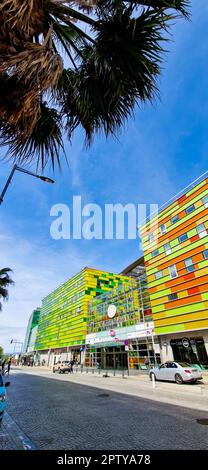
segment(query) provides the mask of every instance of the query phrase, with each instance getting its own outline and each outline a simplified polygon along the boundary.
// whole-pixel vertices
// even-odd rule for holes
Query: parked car
[[[54,363],[53,370],[54,374],[55,372],[62,373],[69,372],[67,373],[71,372],[71,366],[69,361],[58,361],[55,365]]]
[[[8,382],[4,383],[2,375],[0,373],[0,425],[1,423],[3,418],[4,412],[6,408],[7,399],[6,388],[7,387],[10,385],[10,382]]]
[[[177,362],[167,361],[159,366],[151,368],[149,372],[149,376],[152,381],[154,375],[155,380],[159,380],[172,381],[176,382],[177,384],[181,384],[184,382],[191,382],[196,383],[197,381],[202,379],[202,375],[200,371],[196,368],[187,363],[183,362]]]

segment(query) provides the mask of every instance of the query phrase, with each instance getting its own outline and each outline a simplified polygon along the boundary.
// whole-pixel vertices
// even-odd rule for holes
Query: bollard
[[[92,368],[92,374],[94,374],[94,368]]]
[[[155,376],[156,375],[152,374],[152,385],[154,389],[156,387],[155,380]]]
[[[86,373],[88,373],[88,367],[86,370]]]
[[[98,373],[100,376],[100,369],[98,369]]]
[[[122,371],[122,376],[124,379],[124,368]]]
[[[115,368],[114,371],[113,375],[115,378],[116,373],[115,375]]]

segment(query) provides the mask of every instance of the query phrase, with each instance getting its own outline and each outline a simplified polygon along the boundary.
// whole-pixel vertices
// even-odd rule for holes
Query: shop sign
[[[189,346],[189,340],[187,338],[183,338],[182,341],[182,343],[183,347],[188,348]]]

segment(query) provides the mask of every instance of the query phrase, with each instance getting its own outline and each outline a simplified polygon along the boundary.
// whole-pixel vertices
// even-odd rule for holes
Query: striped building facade
[[[84,361],[85,339],[86,337],[88,306],[90,299],[122,285],[126,280],[124,276],[119,275],[86,267],[80,272],[74,276],[43,299],[42,304],[37,336],[35,345],[36,355],[36,363],[38,357],[41,364],[43,362],[51,366],[57,360],[75,359],[79,362]]]
[[[208,227],[208,177],[200,182],[159,212],[159,214],[146,223],[141,229],[141,234],[153,317],[156,335],[160,336],[160,343],[163,360],[172,359],[199,363],[208,367]]]

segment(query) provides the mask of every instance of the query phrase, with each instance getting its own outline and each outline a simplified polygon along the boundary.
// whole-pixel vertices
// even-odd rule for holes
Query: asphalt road
[[[158,449],[162,450],[183,449],[208,449],[208,426],[197,424],[197,419],[208,418],[208,413],[184,408],[167,404],[162,404],[145,399],[80,385],[73,383],[20,373],[13,372],[10,378],[11,384],[8,389],[8,413],[16,424],[38,449],[95,450],[149,450]]]

